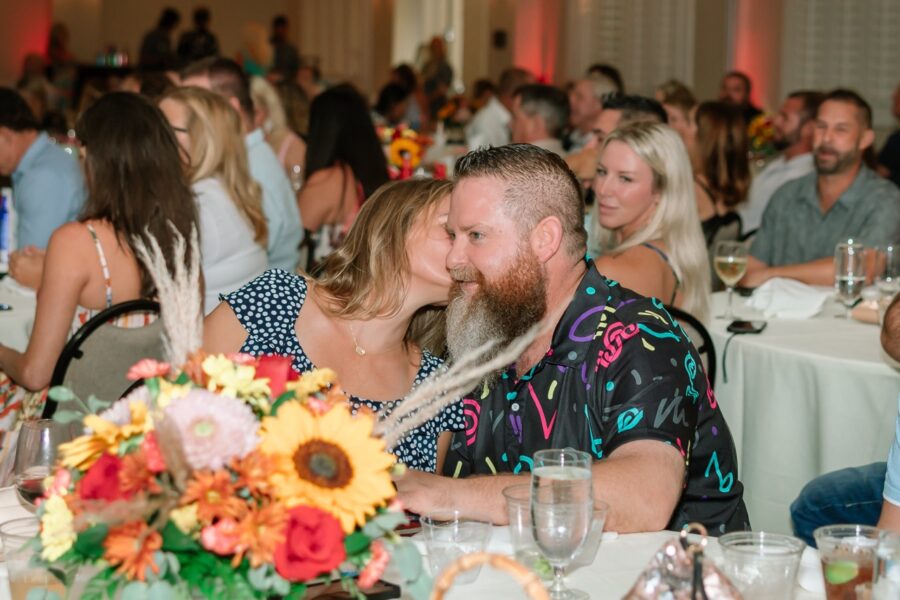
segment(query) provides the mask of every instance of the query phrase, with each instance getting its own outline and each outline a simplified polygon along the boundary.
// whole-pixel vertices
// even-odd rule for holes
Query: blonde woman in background
[[[282,165],[292,183],[295,192],[299,189],[305,162],[306,144],[288,125],[283,105],[278,93],[272,85],[262,77],[255,76],[251,80],[251,95],[256,111],[256,125],[263,130],[266,140]]]
[[[188,173],[198,210],[200,227],[201,265],[205,283],[204,312],[208,313],[218,304],[219,295],[236,290],[266,270],[268,265],[266,252],[267,226],[262,208],[260,187],[250,176],[240,119],[236,111],[219,95],[201,88],[187,87],[169,91],[160,102],[160,108],[168,120],[185,155]]]
[[[602,234],[603,255],[596,260],[598,270],[606,276],[643,295],[657,297],[665,303],[683,309],[701,320],[708,318],[710,286],[708,257],[698,218],[690,160],[686,148],[677,133],[668,126],[648,123],[636,123],[616,130],[607,137],[601,149],[593,188],[596,195],[596,215],[604,230]]]

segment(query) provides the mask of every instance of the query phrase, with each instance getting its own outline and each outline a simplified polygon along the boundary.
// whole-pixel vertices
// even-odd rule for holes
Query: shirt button
[[[520,408],[518,403],[513,403],[510,408],[511,408],[512,411],[518,411],[519,409]]]

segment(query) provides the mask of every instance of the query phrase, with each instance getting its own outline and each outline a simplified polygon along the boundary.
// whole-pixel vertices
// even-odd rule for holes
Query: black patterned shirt
[[[732,438],[691,340],[658,300],[643,297],[603,277],[591,262],[570,305],[557,325],[548,353],[529,371],[518,378],[514,366],[506,370],[492,388],[479,390],[463,399],[467,430],[454,434],[443,474],[457,477],[504,472],[521,473],[531,470],[533,454],[540,449],[571,447],[589,452],[600,461],[624,444],[638,440],[657,440],[677,447],[687,464],[684,491],[667,527],[673,530],[693,520],[704,524],[712,535],[750,528],[742,497],[743,487],[738,479],[736,454]]]

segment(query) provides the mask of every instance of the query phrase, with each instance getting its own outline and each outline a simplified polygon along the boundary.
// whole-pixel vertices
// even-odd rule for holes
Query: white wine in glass
[[[713,262],[716,273],[727,288],[727,308],[725,314],[718,317],[730,320],[735,319],[732,306],[734,286],[742,279],[747,270],[748,252],[745,243],[736,241],[721,241],[716,244]]]

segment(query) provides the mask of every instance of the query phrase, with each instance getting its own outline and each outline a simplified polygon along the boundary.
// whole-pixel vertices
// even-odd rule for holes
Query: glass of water
[[[865,248],[862,244],[849,241],[837,244],[834,257],[835,281],[835,297],[846,307],[842,316],[850,319],[850,312],[852,308],[860,299],[866,279],[866,267]]]
[[[887,600],[900,598],[900,534],[887,531],[880,533],[879,543],[876,550],[875,565],[873,577],[873,600]]]
[[[590,480],[576,478],[568,480],[556,479],[551,483],[533,488],[531,501],[532,519],[532,528],[535,542],[544,557],[553,569],[553,582],[549,589],[552,600],[581,600],[589,597],[584,591],[567,588],[564,581],[566,569],[584,544],[590,529],[593,516],[593,499],[590,490]],[[586,480],[589,486],[583,485]]]
[[[762,532],[733,532],[720,537],[719,542],[723,555],[725,572],[747,600],[792,600],[794,596],[796,581],[802,554],[806,544],[801,540],[792,536]]]
[[[462,518],[458,511],[450,511],[435,515],[424,515],[420,520],[427,553],[429,566],[432,576],[436,577],[448,566],[462,556],[484,551],[490,536],[491,524]],[[480,572],[480,567],[461,573],[454,581],[460,584],[475,582]]]

